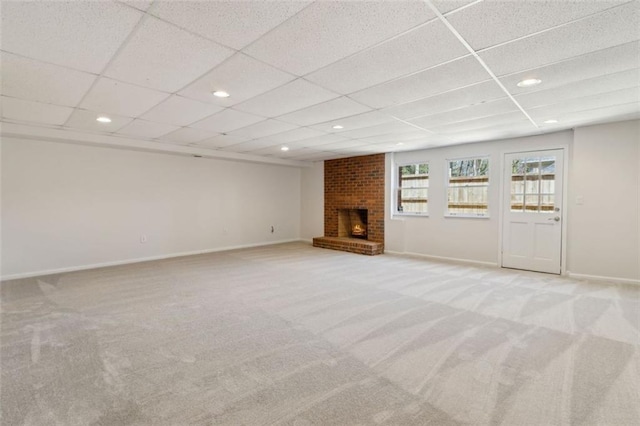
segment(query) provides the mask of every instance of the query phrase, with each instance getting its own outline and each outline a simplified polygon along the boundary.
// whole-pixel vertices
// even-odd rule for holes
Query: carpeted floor
[[[392,424],[397,425],[636,425],[640,424],[640,287],[580,282],[556,276],[443,263],[390,255],[370,257],[314,248],[303,242],[2,282],[1,364],[2,425],[312,425]]]

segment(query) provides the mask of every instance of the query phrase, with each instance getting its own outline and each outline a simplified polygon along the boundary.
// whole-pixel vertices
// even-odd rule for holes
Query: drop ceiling
[[[2,1],[2,134],[92,142],[132,149],[154,149],[206,156],[296,163],[368,154],[419,149],[551,132],[588,124],[640,117],[640,1],[572,0],[473,1],[469,0],[345,1],[130,1]],[[516,83],[531,78],[542,80],[538,86],[521,88]],[[215,89],[229,92],[227,99],[211,95]],[[98,115],[109,116],[111,123],[96,122]]]

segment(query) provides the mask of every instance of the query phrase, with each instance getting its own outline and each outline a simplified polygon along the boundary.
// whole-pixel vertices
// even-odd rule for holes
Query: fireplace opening
[[[368,213],[367,209],[338,209],[338,236],[341,237],[368,239],[367,235]]]

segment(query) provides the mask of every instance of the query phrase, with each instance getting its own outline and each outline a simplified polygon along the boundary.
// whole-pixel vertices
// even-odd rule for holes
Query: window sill
[[[489,219],[492,218],[488,215],[481,215],[483,216],[475,215],[457,215],[445,214],[444,217],[447,218],[455,218],[474,219]]]
[[[403,219],[413,217],[429,217],[429,213],[395,213],[392,215],[392,219],[396,218]]]

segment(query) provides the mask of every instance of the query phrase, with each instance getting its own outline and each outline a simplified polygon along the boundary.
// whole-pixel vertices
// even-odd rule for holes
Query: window
[[[396,209],[398,214],[409,214],[426,215],[428,212],[427,208],[428,198],[429,174],[429,167],[428,163],[418,163],[414,164],[402,165],[398,167],[397,185],[396,189],[397,199]]]
[[[489,159],[485,157],[475,158],[448,161],[448,187],[447,192],[448,200],[448,204],[447,214],[451,216],[464,216],[483,217],[488,216],[488,195],[489,177],[488,173],[489,165]]]

